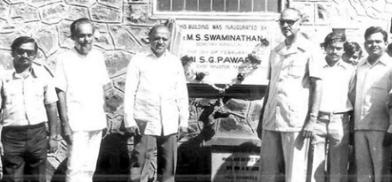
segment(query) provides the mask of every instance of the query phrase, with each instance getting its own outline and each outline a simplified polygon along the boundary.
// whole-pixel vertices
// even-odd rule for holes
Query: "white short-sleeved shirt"
[[[0,103],[3,103],[2,107],[3,113],[2,112],[3,121],[0,123],[4,126],[19,126],[36,125],[48,121],[45,104],[51,104],[57,102],[57,96],[53,84],[52,76],[41,66],[35,65],[33,64],[29,73],[25,76],[18,74],[13,70],[2,70],[3,72],[0,78],[0,84],[1,92]]]
[[[70,126],[73,131],[90,131],[102,129],[106,127],[106,116],[104,110],[104,93],[103,86],[108,83],[110,83],[110,79],[107,72],[103,54],[97,50],[93,49],[86,55],[79,54],[75,49],[71,49],[58,56],[55,74],[55,86],[59,89],[64,91],[66,95],[66,102]]]
[[[353,106],[348,97],[349,89],[350,82],[354,74],[354,67],[346,63],[341,60],[339,60],[336,64],[332,66],[328,65],[326,60],[323,67],[323,76],[321,100],[319,110],[325,112],[345,112],[353,110]]]
[[[269,94],[263,117],[263,129],[268,130],[286,132],[294,132],[299,131],[302,129],[308,114],[310,93],[310,77],[321,79],[322,77],[322,63],[321,52],[316,45],[312,43],[299,32],[298,35],[294,43],[289,47],[286,46],[284,42],[280,44],[271,51],[269,63]]]

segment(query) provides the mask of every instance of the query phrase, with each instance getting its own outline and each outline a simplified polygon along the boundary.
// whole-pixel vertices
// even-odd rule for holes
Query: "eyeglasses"
[[[24,55],[25,53],[29,56],[35,56],[36,54],[35,50],[31,50],[21,49],[16,49],[17,50],[15,52],[19,55]]]
[[[284,25],[286,23],[291,26],[292,25],[296,23],[299,19],[295,20],[283,19],[279,19],[281,20],[278,20],[280,24],[280,25]]]

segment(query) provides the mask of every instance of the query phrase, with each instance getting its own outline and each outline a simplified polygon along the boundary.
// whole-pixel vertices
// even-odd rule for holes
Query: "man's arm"
[[[72,131],[70,127],[67,112],[66,103],[66,99],[65,92],[61,90],[56,88],[56,91],[58,99],[57,105],[61,126],[63,139],[64,138],[68,144],[72,144],[72,136],[71,138]]]
[[[269,82],[265,91],[265,95],[263,99],[262,110],[261,108],[259,120],[256,131],[259,138],[262,139],[263,122],[264,113],[266,104],[267,104],[267,102],[269,94],[270,83]]]
[[[386,132],[384,137],[383,144],[385,146],[390,146],[392,143],[392,88],[389,92],[388,97],[387,106],[389,114],[389,126]],[[392,71],[390,71],[389,74],[389,84],[392,85]]]
[[[178,66],[178,72],[176,89],[177,93],[176,95],[177,97],[177,103],[179,110],[179,127],[180,137],[186,133],[188,132],[189,109],[189,100],[187,86],[186,80],[183,68],[179,61]]]
[[[312,137],[313,126],[314,124],[317,120],[318,113],[321,100],[322,84],[320,83],[322,83],[321,79],[312,77],[310,79],[310,92],[309,109],[308,118],[305,122],[305,126],[302,133],[304,137]]]
[[[60,140],[59,135],[58,129],[59,127],[59,123],[57,117],[57,110],[56,103],[52,103],[48,104],[45,104],[46,111],[48,119],[49,131],[49,142],[50,152],[55,152],[57,149],[57,142]]]
[[[125,84],[124,101],[124,125],[126,129],[126,131],[130,134],[140,135],[140,132],[136,122],[133,116],[134,112],[134,103],[138,85],[139,85],[139,70],[137,65],[136,64],[138,57],[135,55],[132,59],[128,65],[126,76]]]

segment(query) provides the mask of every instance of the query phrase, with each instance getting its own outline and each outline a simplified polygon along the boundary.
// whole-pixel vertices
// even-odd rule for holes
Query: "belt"
[[[45,122],[43,122],[38,124],[32,125],[16,126],[5,126],[3,129],[4,131],[9,130],[21,130],[34,129],[38,128],[45,127]]]
[[[318,119],[329,120],[334,116],[346,116],[350,115],[352,111],[340,112],[329,112],[319,111],[318,118]]]
[[[319,115],[342,115],[349,114],[353,111],[339,112],[329,112],[319,111]]]

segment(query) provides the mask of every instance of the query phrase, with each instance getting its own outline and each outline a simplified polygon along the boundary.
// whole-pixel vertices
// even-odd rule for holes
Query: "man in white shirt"
[[[312,141],[312,144],[314,148],[312,174],[312,181],[323,182],[328,178],[330,182],[334,182],[347,181],[348,151],[350,122],[350,112],[352,111],[353,107],[348,97],[350,81],[353,76],[354,70],[353,66],[343,61],[342,56],[344,52],[344,46],[346,39],[344,33],[340,33],[332,32],[326,36],[323,46],[326,53],[325,60],[323,67],[323,84],[321,98],[320,109],[317,122],[314,126],[314,137]]]
[[[284,180],[284,176],[286,182],[303,182],[306,178],[306,174],[308,154],[309,139],[313,134],[313,126],[317,121],[318,111],[321,93],[322,61],[319,51],[316,46],[301,33],[302,14],[296,9],[288,8],[282,11],[279,22],[282,34],[285,36],[285,40],[274,48],[271,52],[269,60],[269,83],[264,101],[264,105],[261,120],[258,127],[258,133],[262,127],[261,160],[261,181],[266,181],[271,182]],[[282,171],[285,175],[281,175]]]
[[[158,150],[158,157],[162,159],[162,163],[157,164],[162,171],[162,182],[173,182],[176,169],[177,149],[177,132],[186,132],[188,124],[188,97],[184,72],[181,61],[167,50],[170,38],[170,33],[167,27],[160,25],[156,25],[150,30],[149,35],[151,50],[145,53],[136,54],[129,63],[127,72],[124,101],[125,119],[125,127],[131,132],[136,134],[135,141],[135,148],[131,157],[131,181],[147,181],[151,178],[149,174],[154,173],[147,164],[151,159],[156,158],[153,151]]]
[[[48,136],[46,128],[46,121],[49,125],[49,151],[53,152],[57,149],[58,133],[57,129],[58,127],[56,104],[57,98],[52,78],[44,67],[33,63],[36,58],[38,48],[37,44],[32,37],[22,36],[15,39],[11,46],[11,51],[13,58],[13,63],[14,69],[10,70],[2,70],[0,81],[0,92],[1,114],[0,129],[1,133],[0,152],[3,157],[5,177],[4,181],[27,181],[24,177],[25,173],[33,175],[31,181],[45,182],[46,163],[48,144]]]
[[[372,27],[365,30],[365,40],[364,47],[369,55],[358,63],[354,83],[355,85],[351,91],[352,98],[350,98],[354,104],[354,126],[355,158],[357,170],[357,182],[363,182],[372,181],[374,182],[389,181],[390,169],[391,164],[390,161],[391,154],[389,140],[392,133],[391,107],[387,107],[390,102],[389,100],[392,86],[392,61],[385,51],[387,46],[387,32],[380,27]]]
[[[91,181],[94,173],[99,152],[102,135],[102,130],[107,126],[106,117],[104,110],[104,92],[111,88],[111,83],[106,68],[103,54],[92,47],[94,38],[94,27],[91,21],[85,17],[74,21],[71,25],[71,37],[75,44],[74,48],[65,52],[58,57],[56,65],[55,79],[55,83],[60,103],[59,112],[63,130],[64,137],[70,146],[70,155],[68,161],[68,167],[66,177],[66,182],[87,182]]]

